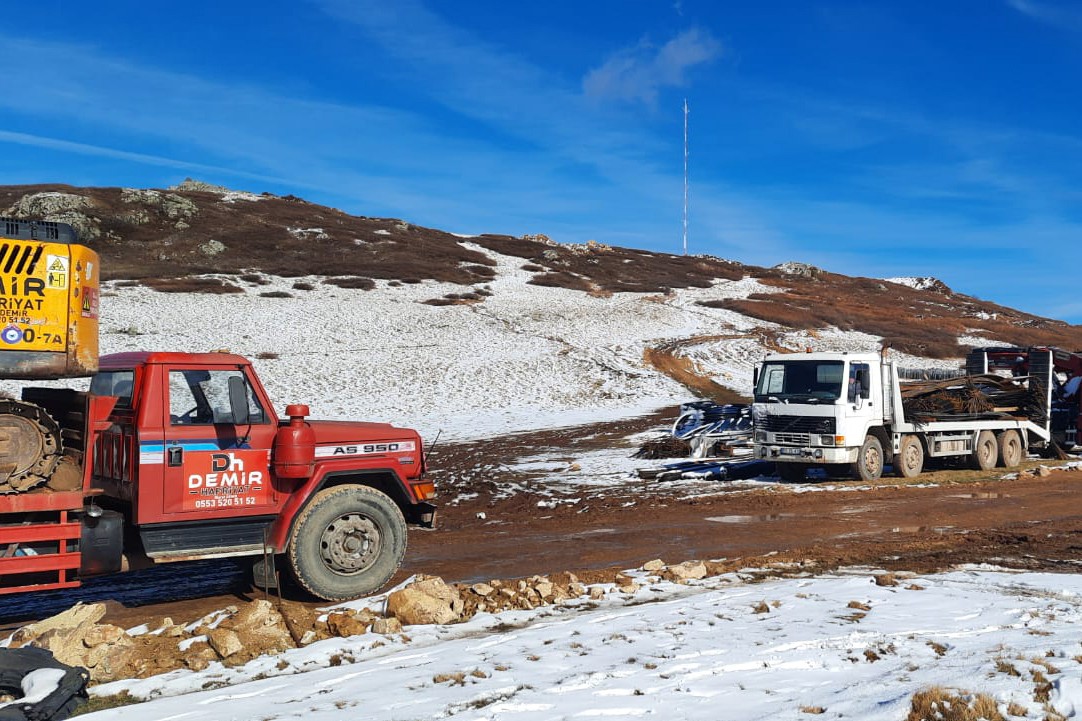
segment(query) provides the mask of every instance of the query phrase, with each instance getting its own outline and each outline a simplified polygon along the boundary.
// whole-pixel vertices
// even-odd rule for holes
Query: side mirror
[[[249,423],[249,410],[247,392],[247,387],[243,377],[239,376],[230,376],[228,379],[228,392],[232,421],[234,425],[239,425]]]

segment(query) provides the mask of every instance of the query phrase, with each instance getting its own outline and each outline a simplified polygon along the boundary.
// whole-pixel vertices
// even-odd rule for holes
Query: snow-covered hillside
[[[853,332],[783,333],[779,327],[726,310],[701,306],[698,302],[778,291],[753,279],[720,280],[707,289],[677,289],[668,294],[619,293],[606,296],[528,284],[531,274],[519,268],[522,261],[467,244],[497,261],[496,275],[483,302],[435,307],[422,302],[461,290],[460,286],[429,281],[415,284],[380,283],[368,291],[323,284],[319,278],[286,279],[268,276],[266,285],[249,284],[244,294],[163,293],[130,284],[106,284],[102,291],[102,353],[137,350],[200,351],[227,349],[252,358],[280,413],[289,402],[309,403],[314,417],[386,421],[417,428],[430,438],[438,429],[447,440],[630,417],[688,400],[689,391],[643,362],[644,349],[666,341],[703,338],[702,344],[685,345],[680,352],[693,358],[700,370],[741,394],[750,393],[752,364],[767,352],[764,339],[797,349],[878,350],[878,337]],[[294,290],[297,280],[311,284],[312,290]],[[276,292],[294,296],[281,298],[260,295]]]

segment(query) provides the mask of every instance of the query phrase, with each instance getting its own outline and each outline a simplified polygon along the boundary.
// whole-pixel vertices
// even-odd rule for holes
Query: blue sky
[[[1082,235],[1082,4],[1057,0],[710,2],[706,0],[546,2],[317,0],[159,3],[16,0],[5,4],[5,41],[0,46],[0,184],[54,182],[98,186],[166,187],[189,176],[239,189],[294,194],[360,215],[395,217],[459,233],[544,233],[562,242],[599,242],[681,253],[683,193],[683,99],[690,103],[690,250],[765,266],[795,259],[854,276],[935,275],[957,290],[1036,313],[1081,322],[1082,308],[1071,249]]]

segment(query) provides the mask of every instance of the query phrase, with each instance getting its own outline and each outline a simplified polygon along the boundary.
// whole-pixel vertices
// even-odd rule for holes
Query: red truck
[[[279,419],[249,360],[229,353],[138,352],[102,356],[87,393],[68,389],[25,388],[21,404],[57,421],[64,459],[48,484],[26,492],[0,494],[0,593],[77,586],[81,577],[123,570],[129,557],[147,557],[157,563],[244,555],[283,560],[292,577],[309,593],[329,601],[352,598],[378,590],[392,577],[402,560],[407,543],[407,524],[433,527],[435,486],[426,477],[422,442],[417,432],[382,423],[307,420],[308,406],[286,406],[287,419]],[[0,449],[6,441],[0,426]]]

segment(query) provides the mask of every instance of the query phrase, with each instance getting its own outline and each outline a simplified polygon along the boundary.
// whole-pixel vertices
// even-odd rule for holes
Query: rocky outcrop
[[[815,266],[804,263],[792,261],[788,261],[774,266],[774,269],[779,271],[787,275],[791,275],[813,279],[821,275],[823,270]]]
[[[74,228],[82,239],[93,240],[101,237],[100,219],[89,212],[95,205],[92,199],[78,194],[59,192],[41,192],[24,195],[15,203],[2,212],[7,216],[22,219],[32,219],[68,223]]]
[[[162,192],[157,190],[124,188],[121,192],[121,201],[128,204],[142,205],[152,209],[154,213],[163,216],[170,221],[179,229],[190,227],[187,221],[198,213],[198,207],[194,202],[175,193]],[[146,216],[136,210],[128,213],[126,217],[138,220]]]

